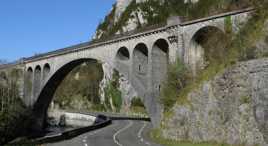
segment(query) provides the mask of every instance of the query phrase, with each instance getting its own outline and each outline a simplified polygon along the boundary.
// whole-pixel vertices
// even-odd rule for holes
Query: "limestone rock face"
[[[165,127],[162,133],[164,137],[179,140],[187,140],[195,142],[200,142],[215,141],[219,143],[225,143],[237,145],[241,144],[250,146],[255,145],[266,146],[268,143],[268,68],[268,59],[262,59],[258,60],[253,60],[248,62],[240,63],[227,70],[222,74],[217,76],[213,79],[204,83],[201,87],[190,93],[187,98],[190,104],[180,105],[173,106],[173,116],[169,119],[165,119],[162,123]]]
[[[136,91],[131,84],[124,76],[120,74],[119,83],[120,84],[119,89],[120,90],[122,94],[123,104],[122,110],[124,110],[124,112],[128,111],[131,105],[131,101],[133,97],[137,97],[137,93]],[[104,101],[105,99],[105,92],[104,90],[112,79],[113,77],[114,69],[112,65],[105,63],[102,65],[103,69],[104,75],[103,79],[100,84],[100,91],[101,101]]]
[[[115,22],[119,22],[118,21],[121,16],[121,15],[125,10],[130,3],[131,2],[134,0],[117,0],[116,4],[115,17],[114,18]]]
[[[133,10],[132,9],[130,16],[126,21],[126,23],[114,34],[120,34],[131,31],[137,29],[140,25],[144,25],[148,23],[147,18],[146,20],[145,15],[146,15],[141,9],[137,8]],[[113,7],[114,11],[112,10],[110,14],[107,15],[113,17],[111,21],[105,23],[109,23],[109,27],[113,25],[117,25],[117,23],[122,23],[120,22],[119,22],[121,18],[123,13],[124,13],[131,2],[135,2],[137,4],[142,3],[147,1],[149,0],[117,0],[114,9]],[[94,39],[99,39],[105,34],[105,30],[99,29],[98,28],[93,38]],[[164,1],[165,0],[159,0],[160,3]],[[115,12],[114,13],[112,16],[111,13]]]
[[[137,97],[137,93],[136,91],[127,79],[123,76],[121,76],[119,80],[120,86],[120,91],[122,92],[123,102],[123,106],[124,106],[122,110],[124,110],[124,112],[129,111],[130,109],[131,104],[131,100],[135,97]]]
[[[100,91],[101,101],[104,101],[105,99],[105,92],[104,90],[105,88],[112,79],[113,72],[113,68],[110,64],[106,63],[105,62],[102,66],[104,75],[102,80],[99,86],[100,87]]]

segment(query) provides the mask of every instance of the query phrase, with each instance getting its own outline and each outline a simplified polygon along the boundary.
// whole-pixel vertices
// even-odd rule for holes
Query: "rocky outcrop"
[[[122,101],[123,102],[122,105],[123,105],[121,109],[125,112],[126,112],[130,109],[131,103],[132,98],[137,97],[137,93],[136,91],[131,84],[130,81],[121,74],[119,76],[119,90],[121,91]],[[105,100],[105,96],[108,96],[106,95],[105,94],[105,89],[108,85],[111,80],[113,80],[113,75],[115,70],[114,69],[110,64],[104,63],[103,65],[103,69],[104,75],[103,79],[100,84],[100,91],[101,101],[104,102]]]
[[[134,97],[137,97],[137,92],[130,83],[124,76],[121,76],[119,80],[120,86],[120,91],[122,92],[123,102],[123,106],[122,110],[125,112],[129,111],[131,106],[131,102]]]
[[[102,80],[99,86],[100,90],[100,97],[102,102],[106,101],[105,100],[105,88],[109,83],[112,79],[113,73],[113,68],[110,64],[106,63],[105,62],[102,66],[104,75]]]
[[[145,26],[152,25],[165,22],[167,17],[168,17],[167,12],[160,11],[164,8],[162,7],[166,7],[169,1],[167,0],[117,0],[110,13],[106,16],[104,20],[99,26],[93,38],[94,39],[98,39],[109,36],[117,34],[120,34],[134,30]],[[189,3],[193,4],[198,2],[200,0],[186,0],[178,2],[178,4],[185,4]],[[170,13],[175,11],[174,10],[170,10]]]
[[[122,14],[124,12],[127,7],[133,0],[117,0],[116,5],[114,19],[115,24],[117,21],[118,23],[118,21]]]
[[[255,145],[266,146],[268,143],[268,65],[268,59],[261,59],[240,63],[228,69],[224,72],[209,81],[205,82],[201,87],[189,93],[187,98],[189,104],[173,106],[173,116],[162,121],[164,129],[162,133],[165,138],[177,140],[186,140],[196,142],[212,142],[225,143],[239,145],[241,144],[250,146]]]

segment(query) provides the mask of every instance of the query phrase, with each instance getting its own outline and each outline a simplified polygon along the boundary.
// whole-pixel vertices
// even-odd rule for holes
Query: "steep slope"
[[[227,11],[247,7],[250,5],[250,0],[208,0],[204,1],[194,0],[117,0],[111,11],[105,18],[103,22],[99,25],[95,35],[92,39],[98,39],[108,37],[115,34],[119,34],[141,28],[148,26],[165,23],[168,17],[176,15],[181,16],[186,20],[194,19]]]
[[[267,78],[268,26],[268,20],[267,1],[263,1],[255,0],[254,3],[256,10],[246,24],[241,28],[237,34],[230,33],[227,48],[227,55],[225,55],[223,62],[215,62],[204,69],[196,76],[186,81],[186,85],[181,88],[178,93],[171,95],[174,104],[166,112],[160,129],[152,134],[155,139],[161,139],[162,135],[165,139],[162,141],[187,141],[195,143],[212,143],[236,145],[244,145],[248,146],[255,145],[266,146],[268,142],[267,109]],[[171,88],[167,88],[170,94],[172,93]],[[207,37],[208,41],[213,38]],[[215,40],[212,45],[215,47]],[[166,95],[162,95],[164,100]],[[169,101],[170,97],[165,99]]]

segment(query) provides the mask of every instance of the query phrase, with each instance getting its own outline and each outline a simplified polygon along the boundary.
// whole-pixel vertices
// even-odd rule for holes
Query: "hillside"
[[[244,8],[251,6],[251,0],[197,0],[136,0],[117,0],[117,3],[113,5],[111,12],[105,17],[103,21],[98,27],[95,35],[92,39],[98,39],[108,37],[115,34],[120,34],[137,29],[140,29],[149,26],[158,24],[165,23],[168,17],[173,16],[181,16],[185,21],[195,19],[212,15],[228,11],[233,10]]]

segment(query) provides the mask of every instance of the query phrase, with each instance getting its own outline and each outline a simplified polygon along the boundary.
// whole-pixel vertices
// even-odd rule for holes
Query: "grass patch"
[[[214,142],[205,142],[195,143],[188,141],[177,141],[168,139],[164,139],[161,135],[161,131],[159,129],[156,129],[152,130],[149,134],[149,138],[150,136],[151,140],[155,141],[155,142],[160,144],[164,146],[230,146],[232,145],[225,144],[221,144]]]
[[[134,99],[133,97],[131,101],[131,105],[130,109],[132,113],[139,114],[147,115],[147,112],[145,107],[140,97],[134,97]]]

